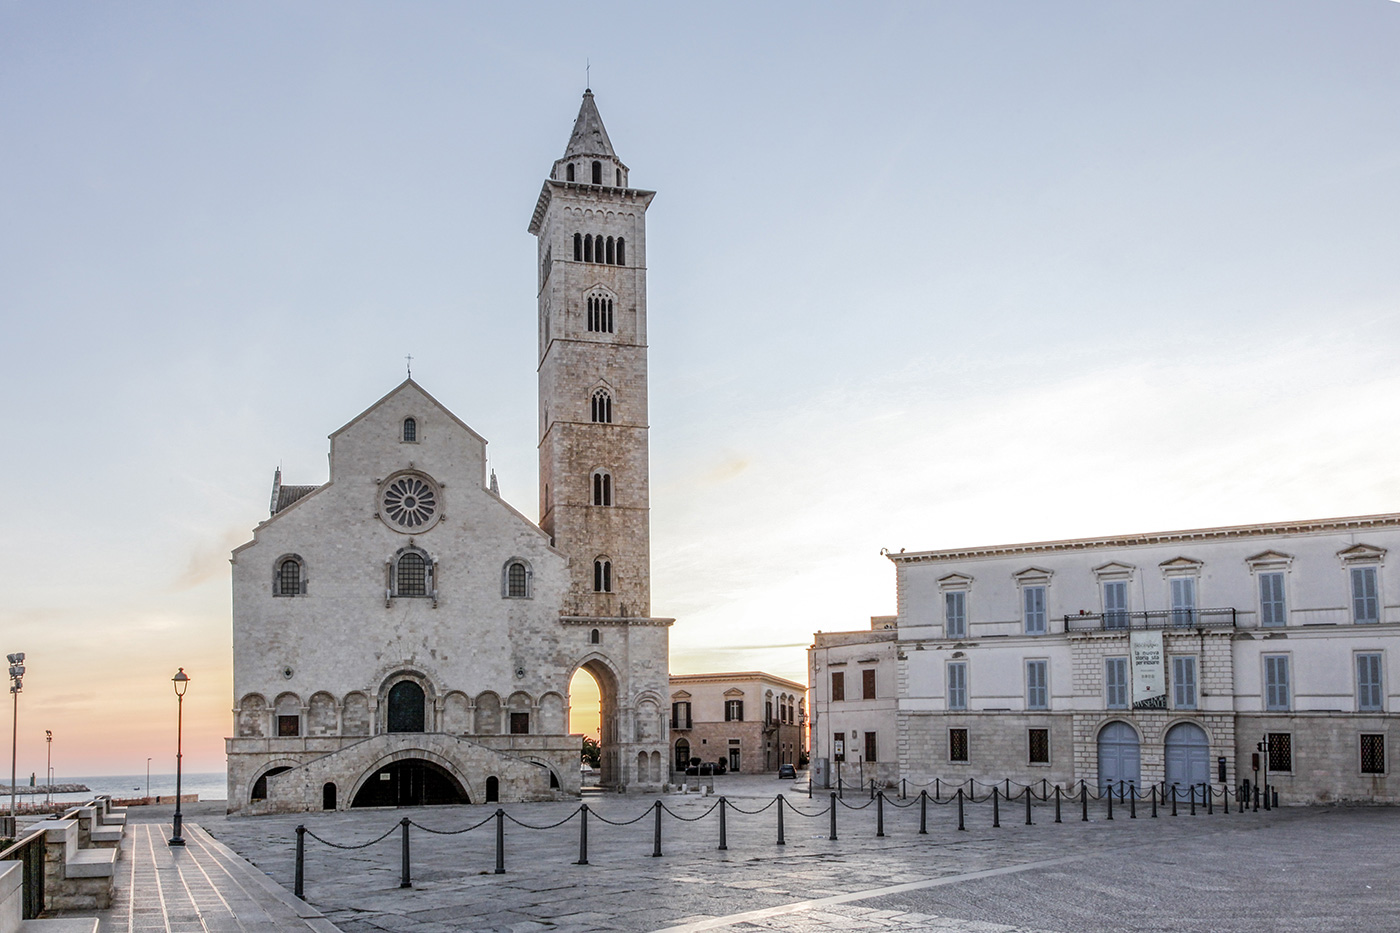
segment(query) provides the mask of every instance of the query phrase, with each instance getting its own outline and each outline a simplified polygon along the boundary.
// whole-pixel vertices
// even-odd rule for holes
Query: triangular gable
[[[1286,567],[1291,564],[1293,556],[1272,550],[1267,550],[1247,558],[1245,563],[1254,569],[1272,566],[1282,566]]]
[[[1178,575],[1198,574],[1203,566],[1203,561],[1183,556],[1179,556],[1170,560],[1161,562],[1158,566],[1166,576]]]
[[[1038,583],[1047,583],[1053,574],[1050,570],[1043,568],[1032,566],[1015,573],[1011,576],[1021,584]]]
[[[474,430],[412,379],[408,378],[348,422],[328,436],[333,439],[360,422],[382,405],[408,387],[413,388],[453,422],[482,444],[486,445],[488,441]]]
[[[1093,568],[1093,571],[1099,579],[1118,579],[1131,577],[1136,570],[1134,566],[1115,561],[1111,561]]]
[[[744,691],[738,688],[731,688],[725,691],[724,696],[729,697],[744,696]]]
[[[1359,543],[1338,552],[1337,556],[1344,562],[1348,563],[1367,562],[1377,562],[1383,559],[1386,553],[1386,549],[1363,543]]]
[[[671,699],[674,701],[681,701],[690,699],[691,695],[687,691],[681,690],[671,694]]]
[[[969,587],[973,580],[971,576],[957,572],[952,572],[938,579],[938,582],[941,589]]]

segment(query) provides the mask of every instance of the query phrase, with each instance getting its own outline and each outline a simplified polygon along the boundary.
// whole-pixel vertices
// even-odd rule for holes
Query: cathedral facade
[[[596,680],[601,698],[602,783],[615,789],[657,787],[668,777],[668,630],[672,621],[650,615],[646,335],[645,214],[654,193],[631,188],[588,91],[567,146],[544,185],[528,229],[538,238],[540,520],[536,524],[502,500],[488,475],[484,440],[410,378],[331,435],[330,481],[318,486],[273,485],[270,516],[233,555],[234,736],[227,739],[229,811],[267,812],[371,806],[545,799],[578,791],[581,737],[568,731],[570,681],[582,669]]]

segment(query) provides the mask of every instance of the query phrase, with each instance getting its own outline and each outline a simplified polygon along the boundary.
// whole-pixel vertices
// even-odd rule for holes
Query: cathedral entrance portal
[[[595,721],[590,714],[593,707],[593,695],[597,697],[596,733],[600,748],[599,784],[605,787],[616,786],[619,782],[620,750],[618,746],[619,733],[617,693],[617,679],[610,667],[599,658],[593,658],[579,665],[570,680],[570,732],[593,733]],[[576,695],[579,706],[575,708]]]
[[[425,732],[425,695],[421,686],[411,681],[400,681],[390,689],[388,699],[387,732]]]
[[[456,778],[440,765],[423,759],[411,758],[393,762],[379,769],[364,782],[352,801],[352,808],[460,804],[470,803],[468,796]]]

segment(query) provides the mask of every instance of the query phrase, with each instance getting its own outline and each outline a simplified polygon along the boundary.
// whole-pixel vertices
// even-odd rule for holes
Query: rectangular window
[[[1048,660],[1028,660],[1026,664],[1026,690],[1027,708],[1033,710],[1043,710],[1049,708],[1048,688]]]
[[[832,701],[844,701],[844,672],[838,671],[831,674],[831,697]]]
[[[1259,574],[1261,617],[1261,625],[1265,627],[1280,627],[1287,625],[1286,605],[1284,591],[1284,574],[1279,571]]]
[[[872,731],[868,731],[864,733],[865,757],[865,762],[875,762],[878,760],[877,755],[877,733]]]
[[[963,661],[947,663],[948,693],[948,709],[953,710],[967,710],[967,662]]]
[[[966,591],[954,591],[945,593],[945,637],[962,637],[966,635]]]
[[[730,747],[728,750],[728,770],[735,773],[741,772],[741,751],[740,747]]]
[[[1029,729],[1028,734],[1028,741],[1029,763],[1034,764],[1048,764],[1050,760],[1049,729]]]
[[[520,735],[529,734],[529,713],[525,712],[512,712],[510,715],[510,733]]]
[[[743,721],[744,717],[743,700],[727,700],[725,706],[725,721]]]
[[[1265,667],[1265,708],[1269,711],[1287,711],[1290,707],[1290,689],[1288,655],[1265,655],[1264,659]]]
[[[1381,653],[1360,653],[1356,656],[1357,710],[1365,712],[1378,712],[1383,709]]]
[[[1268,759],[1268,764],[1270,772],[1292,772],[1291,733],[1268,733],[1267,737]]]
[[[671,728],[676,729],[688,729],[692,728],[691,712],[691,705],[689,701],[678,701],[673,703]]]
[[[1105,690],[1106,708],[1111,709],[1127,709],[1129,704],[1128,683],[1128,659],[1124,657],[1111,657],[1106,659],[1105,676]]]
[[[1179,657],[1172,657],[1172,669],[1174,700],[1175,709],[1194,710],[1197,704],[1197,659],[1193,656]]]
[[[876,671],[873,669],[862,669],[862,687],[863,699],[876,699],[876,684],[875,679]]]
[[[1028,586],[1023,589],[1024,629],[1026,634],[1043,634],[1047,631],[1046,604],[1046,588],[1042,586]]]
[[[278,715],[277,720],[278,736],[289,737],[294,737],[299,735],[299,725],[300,719],[298,715]]]
[[[1360,750],[1361,770],[1362,774],[1386,774],[1385,746],[1384,734],[1360,734]]]
[[[952,728],[948,730],[949,746],[949,760],[953,762],[969,762],[969,745],[968,730],[964,728]]]
[[[1379,604],[1377,578],[1377,567],[1353,567],[1351,571],[1352,595],[1354,621],[1359,624],[1379,623]]]
[[[1103,584],[1104,612],[1104,628],[1115,629],[1127,628],[1129,624],[1128,607],[1128,594],[1127,581],[1108,581]]]
[[[1172,624],[1176,627],[1191,627],[1195,625],[1196,607],[1196,579],[1192,577],[1174,577],[1170,579],[1171,589],[1172,613]]]

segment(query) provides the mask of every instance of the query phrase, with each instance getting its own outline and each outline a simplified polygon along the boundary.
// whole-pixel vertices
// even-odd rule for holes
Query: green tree
[[[595,739],[591,737],[585,736],[582,745],[582,762],[596,768],[601,767],[601,748],[599,742]]]

